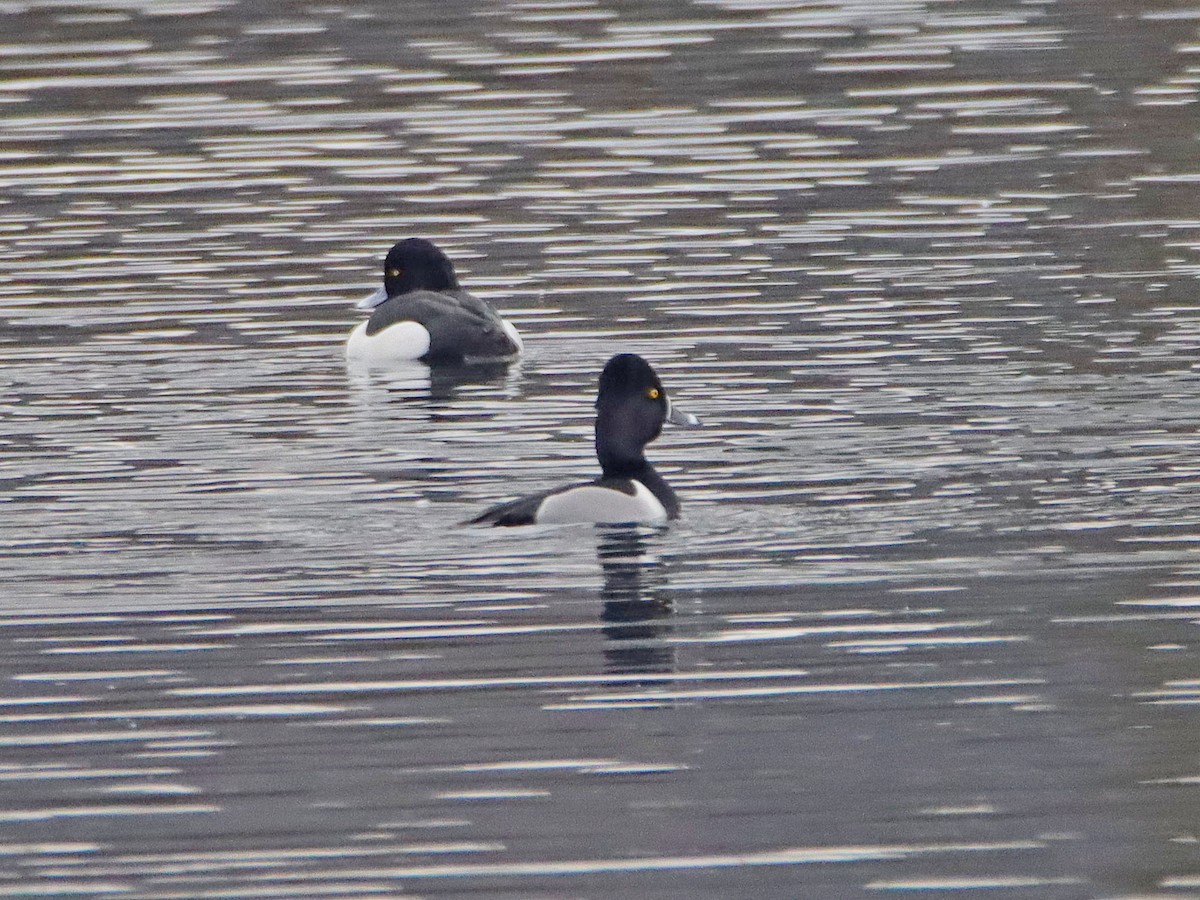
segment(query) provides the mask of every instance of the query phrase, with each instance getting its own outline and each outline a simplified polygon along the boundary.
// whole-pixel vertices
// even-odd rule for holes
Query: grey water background
[[[1200,483],[1197,354],[1200,344],[1200,6],[1153,2],[829,0],[315,2],[3,0],[0,52],[0,896],[239,897],[1200,897]],[[684,498],[684,519],[665,530],[459,528],[489,502],[593,473],[591,410],[598,368],[621,350],[644,353],[704,430],[667,430],[650,454]],[[507,368],[348,372],[340,348],[388,245],[414,233],[445,246],[468,287],[496,304],[524,333],[527,355]]]

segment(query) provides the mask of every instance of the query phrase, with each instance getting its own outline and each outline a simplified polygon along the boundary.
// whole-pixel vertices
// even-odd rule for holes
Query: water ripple
[[[1193,887],[1196,541],[1200,236],[1195,157],[1196,13],[1135,4],[1118,15],[1051,4],[797,3],[780,0],[703,0],[668,10],[535,0],[490,6],[416,2],[396,11],[356,0],[280,11],[216,0],[95,5],[8,3],[0,82],[0,660],[8,892],[143,897],[389,895],[421,878],[528,896],[572,890],[608,896],[860,896],[882,891],[1015,891],[1059,898]],[[650,453],[684,500],[684,518],[668,530],[478,529],[458,525],[496,499],[595,474],[591,429],[596,371],[617,349],[644,353],[705,429],[664,433]],[[466,284],[519,325],[528,352],[510,366],[366,373],[346,369],[340,347],[388,245],[416,232],[446,247]]]

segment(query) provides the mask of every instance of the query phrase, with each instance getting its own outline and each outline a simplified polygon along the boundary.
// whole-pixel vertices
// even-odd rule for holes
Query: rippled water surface
[[[256,2],[249,0],[0,1],[0,841],[0,896],[241,897],[1200,897],[1200,438],[1200,6],[1185,3],[983,0],[555,0]],[[609,354],[640,351],[705,429],[666,431],[650,454],[684,498],[684,518],[666,530],[460,527],[490,502],[593,473],[591,420],[596,374]],[[528,352],[512,366],[348,372],[341,345],[392,241],[415,233],[445,247],[467,285],[518,324]]]

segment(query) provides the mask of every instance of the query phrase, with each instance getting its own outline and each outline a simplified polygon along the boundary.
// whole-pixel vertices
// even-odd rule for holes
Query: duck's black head
[[[595,429],[597,455],[605,475],[621,475],[632,474],[645,465],[644,446],[659,436],[664,422],[693,426],[700,423],[694,416],[673,409],[659,378],[649,363],[636,354],[627,353],[612,356],[600,375]]]
[[[388,253],[384,262],[384,290],[388,298],[419,289],[435,291],[444,291],[458,288],[458,283],[452,263],[446,255],[431,242],[422,238],[409,238],[394,245]]]

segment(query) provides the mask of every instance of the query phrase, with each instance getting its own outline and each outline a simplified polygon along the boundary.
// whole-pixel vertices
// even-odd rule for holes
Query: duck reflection
[[[360,391],[384,390],[390,395],[439,402],[453,401],[460,389],[487,385],[510,386],[520,369],[519,364],[511,361],[470,362],[454,365],[433,367],[414,361],[384,369],[372,368],[363,364],[347,363],[347,371],[351,386]]]
[[[663,534],[661,530],[632,527],[599,527],[598,555],[604,579],[602,590],[605,649],[606,671],[610,673],[656,673],[673,671],[675,667],[675,648],[664,639],[672,630],[673,602],[668,598],[665,567],[654,551]]]

